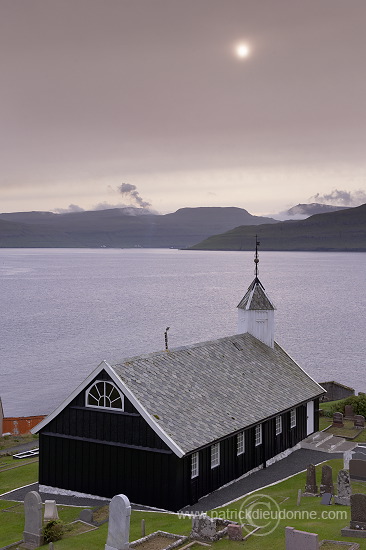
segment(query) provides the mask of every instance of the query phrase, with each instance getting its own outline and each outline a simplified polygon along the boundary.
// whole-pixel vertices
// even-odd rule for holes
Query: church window
[[[281,416],[277,416],[276,419],[276,435],[279,435],[282,431],[282,420]]]
[[[96,381],[86,392],[86,406],[91,407],[110,409],[123,410],[124,402],[123,396],[114,384],[110,382],[102,381]]]
[[[296,425],[296,409],[291,409],[290,414],[290,428],[294,428]]]
[[[220,444],[218,443],[211,445],[211,469],[212,469],[220,465]]]
[[[260,424],[255,427],[255,446],[258,446],[262,444],[262,425]]]

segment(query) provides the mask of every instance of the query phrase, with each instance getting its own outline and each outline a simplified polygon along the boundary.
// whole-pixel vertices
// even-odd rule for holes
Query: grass
[[[361,430],[353,428],[353,421],[344,420],[345,428],[330,427],[332,424],[332,418],[324,416],[319,417],[319,430],[323,430],[329,428],[327,431],[332,434],[336,436],[343,437],[352,437],[356,434],[359,434],[351,440],[356,443],[366,443],[366,429],[361,429]],[[323,408],[324,403],[321,407]]]
[[[321,402],[320,405],[320,410],[321,408],[324,412],[329,414],[335,407],[336,409],[336,405],[340,403],[343,403],[344,399],[342,399],[340,400],[331,401],[325,402]]]
[[[366,441],[365,435],[363,434],[364,430],[355,428],[353,421],[349,420],[343,420],[344,427],[336,427],[330,426],[327,430],[327,432],[340,437],[344,437],[354,439],[358,436],[363,436]]]
[[[0,495],[15,489],[38,481],[38,459],[26,460],[24,462],[15,460],[11,457],[0,457]]]
[[[362,550],[366,550],[366,540],[353,538],[342,539],[340,529],[348,525],[350,518],[350,508],[342,506],[322,506],[320,497],[302,497],[300,507],[296,504],[298,488],[304,489],[306,473],[302,472],[278,484],[255,492],[250,498],[257,499],[259,494],[266,495],[260,499],[270,504],[271,508],[262,507],[262,510],[272,510],[278,505],[280,513],[279,524],[269,536],[252,536],[244,543],[247,550],[275,550],[285,547],[285,526],[291,526],[301,530],[318,533],[319,539],[355,541],[359,543]],[[145,520],[146,535],[161,530],[178,534],[189,535],[192,521],[188,518],[181,519],[178,515],[149,512],[137,512],[133,511],[131,517],[130,540],[135,540],[141,537],[141,519]],[[24,513],[22,504],[0,500],[0,547],[21,539],[24,526]],[[63,539],[53,544],[57,550],[103,550],[107,539],[108,525],[107,522],[96,530]],[[234,521],[240,520],[239,511],[245,512],[248,496],[243,499],[214,511],[210,514]],[[62,506],[58,506],[60,519],[67,524],[78,519],[81,508]],[[213,545],[215,550],[242,550],[243,543],[222,539]],[[333,467],[333,478],[335,483],[338,471],[343,467],[343,459],[333,459],[327,462]],[[366,483],[352,482],[352,491],[366,493]],[[316,467],[318,485],[320,485],[321,465]],[[333,517],[337,513],[342,513],[343,517],[337,519]],[[256,520],[259,525],[268,521]],[[253,506],[258,508],[258,502]],[[333,514],[330,517],[323,514]],[[249,522],[243,517],[243,522]],[[17,470],[24,470],[26,466]],[[268,501],[268,497],[274,500]]]
[[[346,540],[360,543],[360,548],[366,549],[366,541],[354,538],[342,539],[340,529],[349,523],[350,515],[350,507],[336,506],[325,507],[321,505],[321,499],[317,497],[302,497],[300,507],[296,504],[298,488],[304,489],[305,483],[305,471],[279,484],[254,493],[253,497],[261,493],[272,498],[279,505],[281,518],[278,527],[268,536],[253,536],[244,544],[248,550],[269,550],[285,548],[285,526],[291,526],[301,530],[318,533],[320,541],[324,539],[333,540]],[[242,505],[245,506],[245,498],[239,501],[219,510],[224,518],[229,512],[233,513],[233,519]],[[223,540],[215,544],[215,550],[226,549],[230,544],[230,550],[235,550],[241,548],[242,543],[236,543]],[[335,481],[339,469],[343,468],[343,460],[337,459],[326,462],[333,467],[333,476]],[[341,512],[346,516],[338,520],[323,518],[322,514],[330,513]],[[321,471],[321,466],[316,466],[318,484],[320,483]],[[294,513],[303,514],[303,517],[291,517]],[[262,524],[267,522],[262,520]],[[361,488],[366,491],[365,487]]]
[[[39,438],[37,433],[36,435],[30,434],[21,435],[15,436],[14,435],[2,436],[0,438],[0,450],[6,450],[13,447],[26,443],[34,441],[34,447],[38,447],[38,440]]]
[[[177,515],[172,514],[141,512],[133,511],[131,515],[130,534],[130,540],[136,540],[141,537],[141,520],[145,519],[145,531],[147,535],[158,530],[166,531],[184,535],[188,535],[191,528],[191,520],[187,518],[183,519],[179,519]],[[23,503],[19,503],[0,500],[0,547],[21,540],[24,527],[24,512]],[[74,537],[67,536],[61,540],[54,543],[54,547],[58,549],[93,550],[103,550],[107,539],[108,525],[106,522],[96,530],[86,532]],[[80,507],[58,506],[59,517],[66,525],[78,519],[81,509]],[[69,531],[66,535],[70,535]]]

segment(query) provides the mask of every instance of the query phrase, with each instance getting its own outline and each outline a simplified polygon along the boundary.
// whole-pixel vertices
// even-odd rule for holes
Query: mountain
[[[336,211],[346,209],[347,207],[329,205],[317,203],[312,203],[304,204],[300,203],[285,211],[284,214],[291,216],[311,216],[311,215],[324,213]]]
[[[290,250],[335,251],[366,251],[366,204],[357,207],[345,209],[334,212],[314,215],[304,220],[296,221],[289,220],[272,225],[267,224],[248,227],[242,226],[221,234],[213,236],[195,245],[190,249],[203,250],[253,250],[255,234],[261,242],[261,248],[265,250]]]
[[[173,213],[164,215],[141,212],[142,209],[121,208],[60,214],[49,212],[21,212],[0,214],[0,247],[68,247],[72,248],[93,247],[170,247],[185,248],[213,234],[224,232],[239,225],[276,224],[275,219],[250,215],[245,209],[235,208],[203,207],[201,208],[183,208]]]

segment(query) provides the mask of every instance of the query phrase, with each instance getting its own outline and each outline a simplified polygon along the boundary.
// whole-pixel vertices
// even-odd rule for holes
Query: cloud
[[[318,193],[308,199],[308,202],[324,203],[342,206],[358,206],[361,204],[366,203],[366,192],[362,190],[349,191],[334,189],[328,194],[320,195],[322,194]]]
[[[142,208],[146,208],[150,206],[151,206],[149,202],[143,200],[138,191],[135,185],[126,183],[123,183],[117,187],[122,196],[128,197],[131,200],[136,203],[136,205]]]
[[[56,208],[52,211],[58,214],[65,214],[70,213],[83,212],[84,210],[83,208],[79,206],[74,204],[70,204],[67,208]]]

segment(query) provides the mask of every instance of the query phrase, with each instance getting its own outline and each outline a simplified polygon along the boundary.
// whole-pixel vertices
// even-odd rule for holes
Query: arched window
[[[96,381],[86,392],[86,406],[92,407],[112,409],[123,410],[124,401],[123,396],[116,387],[113,383],[104,381]]]

